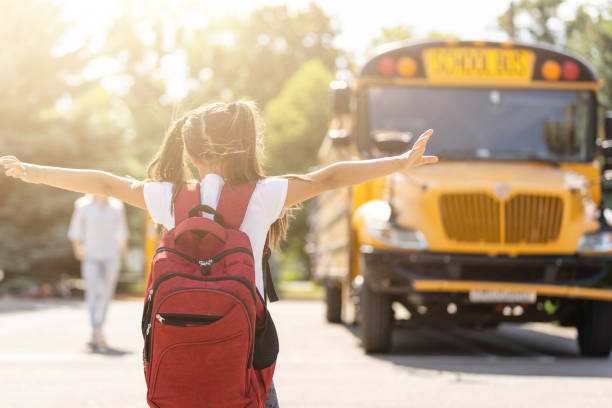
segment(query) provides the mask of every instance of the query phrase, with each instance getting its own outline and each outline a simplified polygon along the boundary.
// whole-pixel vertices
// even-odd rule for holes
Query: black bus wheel
[[[341,285],[337,284],[333,284],[332,282],[328,282],[325,286],[326,314],[326,318],[328,322],[333,323],[341,323],[342,303],[342,289]]]
[[[385,353],[389,351],[391,344],[392,316],[391,302],[389,296],[384,294],[379,294],[371,290],[366,282],[361,289],[360,308],[360,326],[362,345],[367,353]]]
[[[594,301],[584,301],[582,315],[577,325],[578,333],[578,340],[580,351],[583,356],[601,357],[608,357],[612,348],[612,302]]]

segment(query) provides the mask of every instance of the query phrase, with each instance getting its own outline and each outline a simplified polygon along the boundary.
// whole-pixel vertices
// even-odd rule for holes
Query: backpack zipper
[[[210,274],[210,269],[214,263],[218,262],[219,260],[228,255],[235,253],[245,253],[249,255],[253,260],[254,258],[252,252],[248,249],[243,247],[239,247],[230,249],[223,251],[214,257],[209,259],[201,260],[196,259],[189,256],[183,253],[172,248],[166,247],[159,247],[155,252],[153,256],[155,257],[158,254],[162,252],[169,252],[179,256],[184,259],[192,263],[199,265],[203,275],[207,275]]]
[[[221,319],[223,316],[213,315],[202,315],[188,314],[166,313],[156,313],[156,319],[162,324],[175,326],[186,327],[189,325],[198,325],[196,326],[208,325],[217,321]]]

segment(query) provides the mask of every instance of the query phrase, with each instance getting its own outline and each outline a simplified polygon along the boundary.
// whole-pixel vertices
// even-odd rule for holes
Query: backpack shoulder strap
[[[245,183],[235,186],[229,186],[225,185],[222,190],[217,208],[217,210],[224,217],[226,224],[234,228],[239,229],[242,224],[249,202],[256,186],[256,183]],[[271,253],[268,243],[269,239],[269,232],[268,234],[263,253],[262,264],[264,284],[264,304],[267,297],[272,302],[277,301],[278,297],[273,282],[269,265],[269,260]]]
[[[223,217],[226,224],[235,229],[239,229],[244,219],[245,213],[256,185],[255,183],[245,183],[233,186],[224,185],[220,195],[219,201],[216,209]]]
[[[179,225],[185,219],[189,218],[189,211],[194,207],[200,203],[200,183],[184,183],[174,202],[174,215],[175,227]]]
[[[271,302],[275,302],[279,300],[272,277],[269,263],[269,259],[271,255],[271,250],[269,246],[269,232],[268,232],[263,253],[262,266],[263,271],[264,287],[264,302],[267,298]]]

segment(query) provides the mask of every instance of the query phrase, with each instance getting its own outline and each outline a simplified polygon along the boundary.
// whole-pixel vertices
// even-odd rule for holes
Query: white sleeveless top
[[[251,243],[255,263],[255,281],[259,294],[264,295],[264,282],[261,262],[267,234],[270,227],[282,215],[287,192],[288,180],[284,178],[272,177],[258,181],[246,211],[243,222],[239,229],[247,234]],[[174,228],[174,217],[171,212],[172,182],[149,182],[144,185],[143,193],[147,209],[153,221],[164,226],[168,231]],[[211,173],[206,175],[201,182],[201,203],[216,209],[224,181],[219,175]],[[213,218],[210,214],[203,213],[204,217]]]

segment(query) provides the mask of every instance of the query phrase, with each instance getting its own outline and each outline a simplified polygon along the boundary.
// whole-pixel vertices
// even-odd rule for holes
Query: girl
[[[414,144],[412,149],[401,155],[370,160],[339,162],[301,176],[265,177],[260,163],[262,134],[258,130],[258,114],[253,103],[240,101],[231,103],[215,103],[190,111],[171,125],[158,153],[148,167],[148,180],[140,183],[102,171],[59,168],[26,163],[13,156],[0,157],[0,162],[7,170],[5,175],[33,183],[40,183],[68,190],[114,197],[134,206],[147,210],[154,221],[163,225],[167,230],[174,229],[173,204],[176,194],[188,178],[187,158],[198,170],[201,177],[201,202],[215,208],[224,183],[231,185],[249,182],[257,183],[243,222],[240,228],[250,239],[254,257],[257,289],[263,295],[264,284],[261,261],[267,234],[270,230],[270,245],[274,247],[284,238],[288,227],[288,209],[327,190],[353,185],[425,164],[438,162],[437,156],[423,156],[432,130],[425,131]],[[272,386],[267,406],[277,407],[276,395]]]

